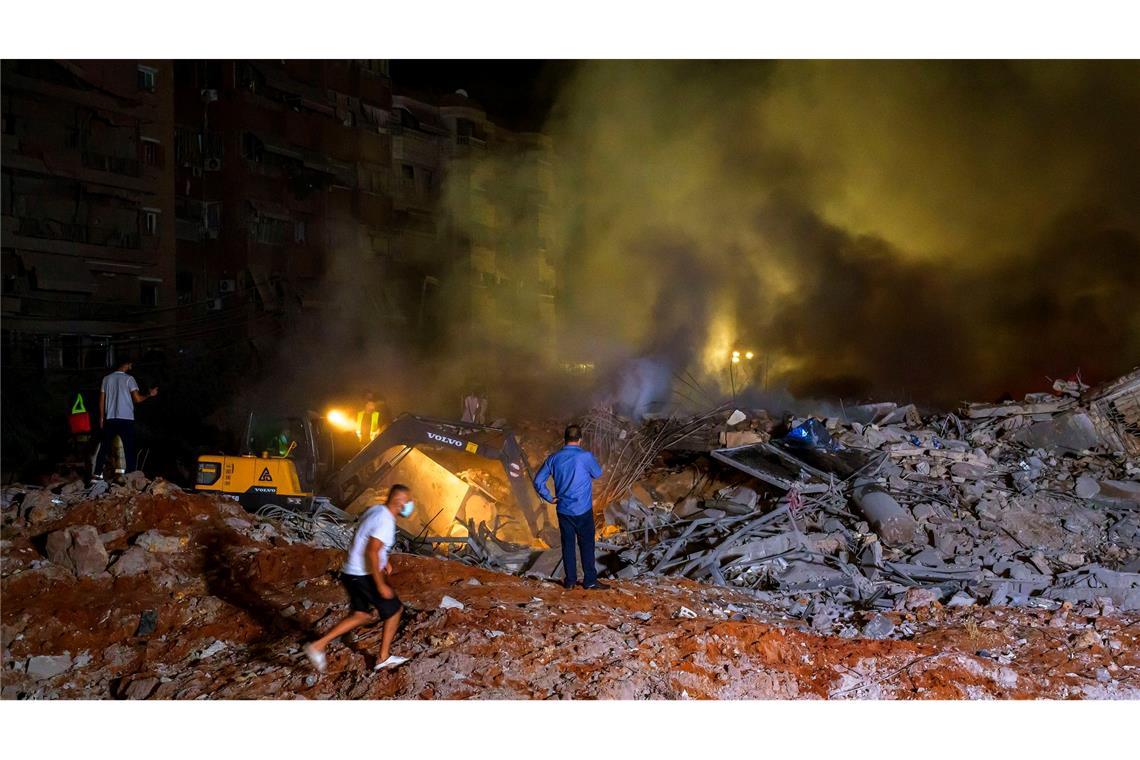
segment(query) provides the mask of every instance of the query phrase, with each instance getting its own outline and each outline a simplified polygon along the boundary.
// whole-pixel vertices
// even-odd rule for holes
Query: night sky
[[[561,88],[576,67],[573,61],[501,60],[392,60],[390,64],[390,72],[397,92],[403,89],[437,95],[448,94],[462,88],[486,109],[493,120],[511,129],[533,131],[541,128]]]

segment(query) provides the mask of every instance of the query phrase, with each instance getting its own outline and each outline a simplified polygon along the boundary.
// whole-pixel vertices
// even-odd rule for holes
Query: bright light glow
[[[734,350],[732,353],[732,357],[734,360],[738,360],[740,356],[740,352]]]
[[[754,358],[754,353],[751,351],[747,351],[745,354],[745,358],[750,360],[750,359]]]
[[[332,409],[327,412],[326,417],[327,421],[336,429],[347,432],[355,431],[356,425],[350,417],[340,410]]]
[[[734,355],[732,358],[732,363],[736,364],[740,362],[742,358],[738,355]]]

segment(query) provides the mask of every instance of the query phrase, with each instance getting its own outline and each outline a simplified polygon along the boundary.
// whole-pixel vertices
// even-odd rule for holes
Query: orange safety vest
[[[380,431],[379,411],[372,411],[367,441],[370,441],[376,438]],[[365,443],[364,424],[365,414],[369,414],[364,410],[360,410],[357,416],[357,427],[356,432],[358,440],[362,443]]]

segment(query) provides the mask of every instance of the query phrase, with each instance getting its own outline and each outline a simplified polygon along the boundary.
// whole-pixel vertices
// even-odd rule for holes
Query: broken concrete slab
[[[26,674],[34,680],[45,680],[53,678],[66,672],[72,667],[73,662],[70,654],[65,652],[61,655],[39,655],[30,657],[27,663]]]

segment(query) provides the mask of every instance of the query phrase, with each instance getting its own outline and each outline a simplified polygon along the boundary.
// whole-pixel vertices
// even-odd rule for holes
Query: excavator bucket
[[[357,512],[384,496],[383,491],[397,473],[411,485],[418,507],[414,525],[406,526],[411,532],[448,536],[454,525],[476,523],[492,515],[499,522],[514,520],[513,539],[541,540],[551,546],[558,531],[553,509],[535,494],[529,465],[514,435],[506,429],[405,414],[395,420],[333,476],[329,492],[348,512]],[[493,477],[498,483],[480,482],[487,476]],[[498,463],[498,467],[487,468],[488,462]]]

